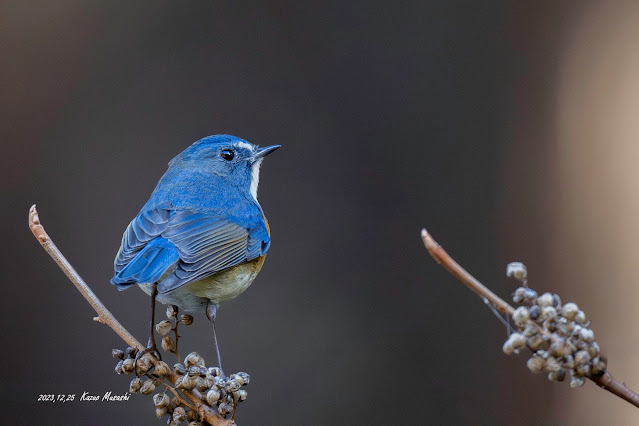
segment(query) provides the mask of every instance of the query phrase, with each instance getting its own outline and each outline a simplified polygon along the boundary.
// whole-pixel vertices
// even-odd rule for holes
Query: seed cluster
[[[204,359],[195,352],[188,354],[183,363],[177,362],[172,370],[166,362],[158,361],[153,365],[150,353],[138,353],[136,348],[129,347],[124,351],[113,348],[112,355],[118,362],[115,368],[116,374],[135,374],[135,378],[130,383],[129,392],[147,395],[154,393],[158,386],[164,386],[163,391],[154,395],[153,400],[156,415],[160,418],[168,415],[167,420],[168,425],[178,425],[185,421],[191,426],[202,425],[197,412],[184,396],[179,396],[181,391],[191,391],[202,398],[202,403],[214,409],[225,418],[229,415],[234,415],[238,403],[247,399],[247,391],[241,388],[249,384],[250,375],[241,371],[226,377],[218,367],[206,367]],[[170,306],[167,310],[167,317],[175,322],[164,320],[156,325],[156,331],[163,336],[162,347],[165,351],[177,354],[177,326],[179,322],[189,326],[194,320],[190,315],[183,315],[178,319],[176,306]],[[178,377],[173,385],[168,379],[174,372]],[[168,334],[175,330],[175,342]]]
[[[585,378],[603,374],[607,367],[605,358],[600,353],[600,347],[594,339],[594,334],[584,312],[574,303],[570,302],[563,304],[557,294],[545,293],[539,296],[537,292],[527,287],[527,275],[525,266],[517,261],[508,265],[506,274],[524,283],[513,293],[513,301],[521,305],[513,312],[512,319],[518,331],[511,334],[502,347],[506,354],[518,353],[520,349],[526,347],[534,353],[527,363],[527,367],[535,374],[546,373],[550,381],[563,381],[569,373],[571,378],[570,384],[572,388],[584,385]]]

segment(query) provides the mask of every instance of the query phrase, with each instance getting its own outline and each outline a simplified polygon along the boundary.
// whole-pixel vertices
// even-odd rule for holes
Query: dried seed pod
[[[205,386],[205,390],[208,389],[213,388],[215,385],[214,378],[211,376],[208,375],[204,378],[203,378]]]
[[[538,304],[541,308],[548,307],[549,307],[553,305],[553,299],[554,301],[552,294],[551,294],[547,292],[537,298],[537,306]]]
[[[250,376],[248,373],[244,372],[238,372],[237,375],[241,377],[242,377],[243,381],[244,381],[243,385],[248,385],[250,380]]]
[[[224,402],[218,405],[218,412],[223,416],[232,412],[233,410],[231,406],[228,403]]]
[[[534,352],[539,350],[541,349],[545,349],[549,347],[548,341],[542,335],[538,334],[537,334],[528,339],[526,343],[529,348]]]
[[[156,324],[155,328],[158,333],[163,336],[167,335],[172,331],[173,327],[172,323],[168,320],[163,320]]]
[[[588,352],[591,356],[593,358],[599,356],[600,352],[600,348],[598,343],[596,342],[592,342],[588,347]]]
[[[186,369],[183,364],[179,363],[176,363],[174,366],[174,370],[176,374],[182,375],[186,374]]]
[[[575,357],[575,361],[577,365],[581,365],[585,364],[589,362],[591,358],[588,352],[587,351],[581,350],[576,353],[574,357]]]
[[[540,317],[541,313],[541,308],[537,305],[532,305],[529,310],[529,314],[531,319],[536,320]]]
[[[187,413],[187,420],[191,422],[196,422],[199,416],[196,412],[192,410],[188,410]],[[190,422],[188,426],[192,426]]]
[[[209,390],[206,395],[206,399],[209,405],[213,406],[220,398],[220,394],[219,390],[214,388],[214,389]]]
[[[215,377],[214,378],[214,382],[217,387],[222,388],[226,387],[227,380],[223,377],[221,376],[217,376]]]
[[[187,418],[185,409],[182,407],[176,407],[173,412],[172,416],[172,420],[178,424],[186,420],[186,418]]]
[[[567,355],[565,356],[564,357],[564,361],[562,365],[565,368],[570,370],[574,368],[575,367],[575,363],[574,358],[572,355]]]
[[[561,358],[572,353],[571,347],[569,343],[562,339],[554,342],[550,346],[549,351],[554,357]]]
[[[192,316],[188,314],[182,314],[180,318],[180,321],[186,326],[191,325],[193,322],[193,316]]]
[[[577,376],[584,376],[588,377],[590,376],[591,368],[589,364],[584,364],[582,365],[577,365],[574,370]]]
[[[605,361],[598,357],[592,360],[592,366],[591,371],[593,375],[599,375],[606,371],[607,366]]]
[[[555,318],[549,318],[545,320],[542,324],[542,327],[548,331],[548,332],[553,333],[557,330],[557,325],[555,321],[556,316]]]
[[[538,374],[542,372],[544,367],[545,361],[544,359],[538,356],[533,355],[527,362],[527,366],[530,371],[535,374]]]
[[[129,358],[134,358],[136,355],[138,351],[137,348],[131,347],[127,347],[126,349],[126,353]]]
[[[552,306],[546,306],[542,308],[541,314],[541,318],[545,321],[551,320],[555,318],[557,316],[557,312],[555,308]]]
[[[134,372],[135,368],[135,360],[131,358],[127,358],[127,359],[123,361],[122,368],[124,373],[127,374],[131,374]]]
[[[581,310],[579,310],[575,316],[574,319],[575,322],[582,325],[586,323],[587,321],[585,313]]]
[[[200,367],[194,366],[188,368],[187,373],[189,376],[194,377],[199,376],[200,373],[199,368]]]
[[[112,357],[115,359],[123,360],[124,358],[124,353],[122,350],[118,349],[112,349]]]
[[[227,383],[225,388],[227,392],[232,392],[236,391],[240,389],[241,385],[238,381],[234,380],[229,380]]]
[[[154,405],[157,407],[164,407],[168,406],[170,402],[170,398],[164,393],[159,393],[155,395],[154,394],[153,399]]]
[[[558,336],[563,338],[567,338],[571,336],[571,333],[568,333],[564,324],[562,324],[555,322],[556,329],[555,332]],[[565,320],[565,318],[561,318],[559,319]]]
[[[513,294],[513,302],[517,303],[521,303],[523,301],[525,288],[523,287],[518,287]]]
[[[552,306],[558,309],[561,307],[561,299],[559,295],[557,294],[553,294],[553,302]]]
[[[535,290],[528,288],[524,288],[523,295],[523,302],[527,304],[534,304],[537,298],[537,293]]]
[[[168,336],[163,336],[161,345],[164,351],[169,352],[174,352],[175,350],[175,344],[173,340]]]
[[[562,381],[564,380],[566,375],[566,371],[562,369],[559,369],[561,370],[549,372],[547,378],[551,381]]]
[[[555,322],[559,325],[561,325],[562,329],[565,329],[565,327],[568,323],[569,322],[566,318],[562,317],[559,311],[558,310],[559,317],[558,315],[555,319]]]
[[[185,377],[189,377],[187,376],[180,376],[176,379],[175,383],[175,387],[178,389],[182,389],[183,388],[182,383]]]
[[[188,368],[192,366],[204,367],[205,365],[204,359],[198,354],[194,352],[189,353],[184,360],[184,365]]]
[[[538,334],[537,328],[531,325],[526,325],[522,333],[524,336],[528,338]]]
[[[572,302],[571,302],[564,304],[561,310],[561,315],[569,320],[573,320],[574,318],[577,314],[579,310],[578,305]]]
[[[242,402],[242,401],[246,400],[247,396],[248,395],[246,390],[242,389],[241,389],[234,394],[236,394],[236,398],[238,402]]]
[[[525,265],[521,262],[512,262],[506,265],[506,273],[507,277],[516,279],[521,282],[525,281],[527,278],[527,270]]]
[[[218,367],[212,367],[208,368],[208,374],[209,374],[214,377],[221,376],[221,369]]]
[[[145,380],[139,392],[145,395],[151,394],[155,389],[155,385],[152,380]]]
[[[176,317],[178,313],[178,307],[175,305],[169,305],[166,310],[166,314],[167,318],[172,319],[176,318]]]
[[[142,357],[137,360],[136,365],[136,371],[137,375],[142,376],[146,374],[149,369],[150,369],[151,365],[150,361],[146,357]]]
[[[196,388],[198,391],[203,392],[209,388],[211,387],[209,386],[207,386],[207,382],[205,378],[199,377],[197,377],[196,382]]]
[[[519,326],[524,326],[528,320],[529,320],[530,316],[528,308],[527,308],[523,306],[519,306],[513,313],[512,318],[515,324]]]
[[[197,377],[194,377],[186,375],[181,377],[183,378],[182,379],[180,387],[188,390],[193,389],[197,386]],[[177,381],[176,384],[177,386]]]
[[[142,381],[139,377],[135,377],[130,383],[129,393],[135,393],[139,391],[142,386]]]
[[[240,385],[241,386],[245,384],[244,381],[243,377],[242,377],[237,374],[231,374],[229,378],[232,380],[233,380],[237,381]]]
[[[546,372],[556,372],[560,370],[561,370],[561,366],[557,359],[555,357],[549,356],[545,361],[545,363],[544,368]]]
[[[581,339],[588,343],[590,343],[594,341],[594,332],[590,329],[584,327],[580,330],[579,335]]]
[[[512,333],[504,344],[502,350],[503,348],[504,353],[508,354],[512,354],[516,349],[523,347],[526,343],[526,338],[520,333]]]
[[[162,407],[156,407],[156,411],[155,409],[156,415],[159,419],[168,413],[168,407],[166,406]]]
[[[572,377],[570,384],[570,387],[573,388],[579,387],[583,385],[585,383],[585,379],[582,377]]]
[[[167,376],[171,374],[171,371],[168,365],[163,361],[160,361],[155,364],[154,372],[159,376],[162,377]]]
[[[123,360],[121,360],[116,364],[115,371],[118,375],[123,374],[124,374],[123,367]]]

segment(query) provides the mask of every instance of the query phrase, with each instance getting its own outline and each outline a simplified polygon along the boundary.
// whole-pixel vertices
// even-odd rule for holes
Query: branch
[[[144,346],[123,327],[92,291],[59,250],[48,235],[40,222],[35,204],[29,210],[29,227],[36,238],[78,290],[94,309],[99,316],[93,319],[109,326],[128,345],[139,350],[145,350]],[[225,419],[210,407],[203,403],[201,395],[195,390],[182,390],[183,393],[197,409],[204,421],[211,425],[218,426],[229,426],[236,425],[234,421]],[[174,385],[179,377],[176,373],[172,372],[166,378]],[[147,357],[154,366],[160,361],[152,354],[148,352]]]
[[[481,297],[484,298],[500,312],[512,316],[515,311],[513,307],[482,284],[455,261],[446,252],[432,237],[424,228],[421,232],[421,237],[426,248],[435,261],[440,264],[454,276],[470,289]],[[587,377],[603,389],[639,408],[639,395],[626,386],[625,384],[616,380],[606,369],[601,373]],[[533,321],[527,320],[526,325],[534,326],[541,332],[549,336],[553,341],[558,339],[554,333],[550,333]]]

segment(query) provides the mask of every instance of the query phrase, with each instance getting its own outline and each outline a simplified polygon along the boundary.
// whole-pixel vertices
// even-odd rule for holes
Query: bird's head
[[[261,148],[240,138],[229,135],[213,135],[201,139],[193,144],[169,162],[169,167],[182,167],[195,171],[200,171],[206,174],[212,173],[222,178],[229,184],[248,191],[257,200],[257,190],[259,182],[259,171],[263,158],[280,147],[280,145],[273,145]]]

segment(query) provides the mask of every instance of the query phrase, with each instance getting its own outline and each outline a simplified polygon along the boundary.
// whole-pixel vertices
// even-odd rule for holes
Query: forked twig
[[[421,237],[426,248],[435,261],[440,264],[454,276],[470,289],[481,297],[486,299],[491,304],[500,312],[505,314],[512,315],[515,309],[509,304],[482,284],[455,261],[447,253],[432,237],[424,228],[421,232]],[[639,395],[629,388],[623,383],[615,379],[608,371],[597,375],[587,377],[602,388],[623,399],[635,406],[639,408]],[[537,323],[529,321],[529,324],[536,326],[540,331],[552,338],[555,336],[542,329]]]

